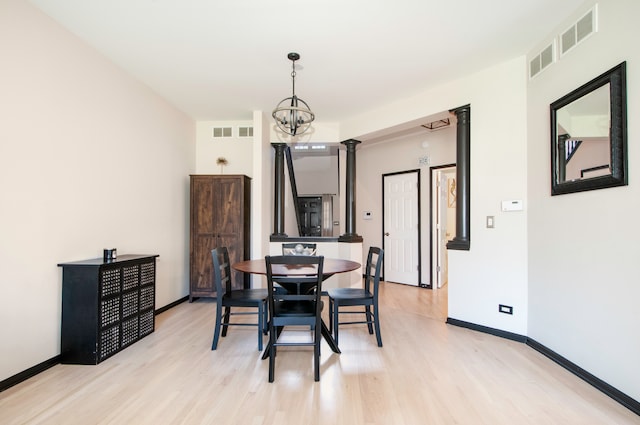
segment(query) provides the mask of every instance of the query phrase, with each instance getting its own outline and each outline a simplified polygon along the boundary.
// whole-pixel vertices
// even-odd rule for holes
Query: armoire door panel
[[[240,230],[240,224],[241,220],[240,211],[241,207],[237,199],[242,199],[240,190],[241,182],[236,179],[220,179],[216,186],[217,193],[215,205],[213,207],[217,215],[217,232],[221,234],[237,234]]]
[[[214,226],[214,218],[210,211],[211,207],[214,203],[214,188],[212,182],[208,180],[194,180],[191,193],[192,199],[192,231],[198,234],[208,234],[213,235],[215,231]]]
[[[212,265],[211,250],[217,247],[217,238],[208,236],[196,236],[194,244],[195,248],[192,254],[195,258],[192,259],[191,272],[191,284],[192,290],[199,292],[215,292],[215,290],[212,279]]]

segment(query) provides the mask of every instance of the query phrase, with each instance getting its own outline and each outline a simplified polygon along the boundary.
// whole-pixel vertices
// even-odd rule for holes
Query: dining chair
[[[324,256],[295,256],[288,255],[284,256],[265,256],[268,288],[269,334],[269,383],[274,381],[276,350],[278,346],[314,346],[314,381],[320,381],[320,345],[322,340],[321,331],[321,313],[322,309],[321,292]],[[310,326],[312,337],[312,341],[280,340],[281,333],[286,326]],[[286,267],[301,267],[308,266],[312,267],[310,274],[292,276],[286,274]],[[301,282],[310,290],[301,293],[295,288],[299,288]],[[287,292],[277,291],[276,283],[287,289]]]
[[[317,245],[316,243],[307,243],[296,242],[292,243],[282,243],[282,255],[316,255]]]
[[[216,350],[222,328],[222,336],[226,337],[228,326],[256,326],[258,330],[258,350],[263,350],[263,336],[267,329],[267,289],[232,289],[232,277],[228,251],[228,247],[219,247],[211,250],[213,265],[213,278],[216,288],[216,319],[212,350]],[[235,322],[230,322],[230,315],[250,315],[257,314],[257,323]],[[251,311],[231,311],[231,307],[257,308],[257,312]]]
[[[373,334],[374,327],[378,346],[383,347],[381,336],[379,318],[378,297],[379,299],[379,286],[381,269],[384,253],[383,249],[376,247],[370,247],[365,268],[364,284],[363,288],[336,288],[328,289],[327,293],[329,297],[329,325],[336,343],[338,343],[339,325],[354,324],[362,324],[366,323],[370,334]],[[340,322],[340,313],[345,314],[364,314],[367,320],[353,321],[346,321]],[[364,310],[340,310],[341,306],[349,308],[355,306],[364,306]],[[373,312],[370,310],[373,306]]]

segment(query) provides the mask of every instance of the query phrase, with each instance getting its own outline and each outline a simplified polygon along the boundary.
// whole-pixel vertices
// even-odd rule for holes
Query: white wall
[[[526,199],[526,66],[524,57],[520,57],[458,80],[439,86],[410,98],[401,100],[382,109],[367,112],[343,125],[343,139],[352,137],[358,140],[358,134],[368,134],[467,104],[471,104],[471,222],[470,226],[471,246],[470,251],[449,251],[449,317],[456,319],[524,335],[527,329],[527,297],[526,230],[527,210],[512,213],[501,213],[501,200]],[[369,208],[367,197],[379,190],[381,183],[374,181],[368,190],[359,182],[357,198],[358,210]],[[498,314],[498,304],[506,304],[514,307],[514,315]],[[486,215],[495,216],[495,229],[485,229]]]
[[[196,124],[196,174],[239,174],[253,177],[253,137],[238,137],[238,126],[253,126],[254,124],[250,121],[198,121]],[[213,138],[213,127],[231,127],[233,136],[229,138]],[[221,157],[227,159],[228,163],[226,166],[222,167],[216,163],[217,159]]]
[[[529,83],[528,116],[529,257],[529,336],[635,399],[640,401],[640,350],[638,302],[640,295],[637,241],[640,236],[637,218],[640,207],[640,181],[636,167],[640,164],[637,119],[640,96],[640,53],[636,42],[640,35],[637,19],[640,14],[640,3],[636,0],[600,0],[599,5],[599,30],[537,76]],[[626,59],[627,65],[629,186],[550,197],[550,141],[549,104]],[[540,44],[538,50],[583,15],[594,2],[590,1]]]
[[[383,247],[382,231],[383,227],[382,178],[383,174],[420,169],[421,209],[421,251],[422,273],[420,283],[431,284],[430,271],[430,257],[431,253],[430,238],[430,167],[440,165],[456,163],[456,129],[454,124],[446,128],[433,132],[426,130],[419,133],[401,137],[380,143],[358,145],[356,156],[356,230],[363,238],[363,253],[362,264],[366,263],[366,257],[370,246]],[[431,164],[419,165],[419,157],[428,156]],[[364,220],[364,211],[372,212],[372,220]],[[427,143],[428,147],[423,147],[423,143]]]
[[[119,253],[158,254],[156,307],[161,307],[188,294],[188,174],[195,169],[195,123],[26,2],[6,0],[0,2],[0,175],[0,266],[2,280],[0,290],[0,381],[60,354],[61,288],[62,273],[57,263],[101,257],[103,248],[116,247]]]

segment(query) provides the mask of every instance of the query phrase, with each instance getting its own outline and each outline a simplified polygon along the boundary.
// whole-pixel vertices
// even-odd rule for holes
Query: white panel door
[[[419,226],[418,205],[419,201],[418,184],[418,171],[400,174],[384,176],[384,248],[385,252],[384,259],[384,275],[385,281],[401,283],[417,286],[419,285]]]

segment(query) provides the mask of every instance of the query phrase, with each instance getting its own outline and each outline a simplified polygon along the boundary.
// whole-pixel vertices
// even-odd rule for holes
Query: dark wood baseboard
[[[525,343],[528,337],[521,335],[497,329],[479,325],[472,323],[463,321],[456,319],[451,318],[447,318],[446,323],[456,326],[478,331],[500,337],[524,343]]]
[[[58,355],[15,375],[8,378],[0,382],[0,392],[1,392],[30,378],[60,363],[61,359],[61,355]]]
[[[30,368],[6,379],[0,382],[0,392],[1,392],[30,378],[60,363],[62,357],[58,355],[54,357]],[[188,296],[186,296],[154,311],[156,315],[160,314],[188,300]]]
[[[177,300],[167,305],[155,310],[155,315],[158,315],[182,303],[188,300],[189,298],[188,296],[184,296],[184,297]]]
[[[636,414],[640,416],[640,402],[634,399],[593,375],[567,359],[534,340],[528,337],[526,344],[535,350],[539,352],[582,379],[591,385],[627,408]]]
[[[583,380],[636,414],[640,416],[640,402],[634,399],[593,375],[557,353],[536,341],[523,335],[516,334],[451,318],[447,318],[446,323],[456,326],[467,328],[473,330],[524,343],[533,349],[539,352]]]

